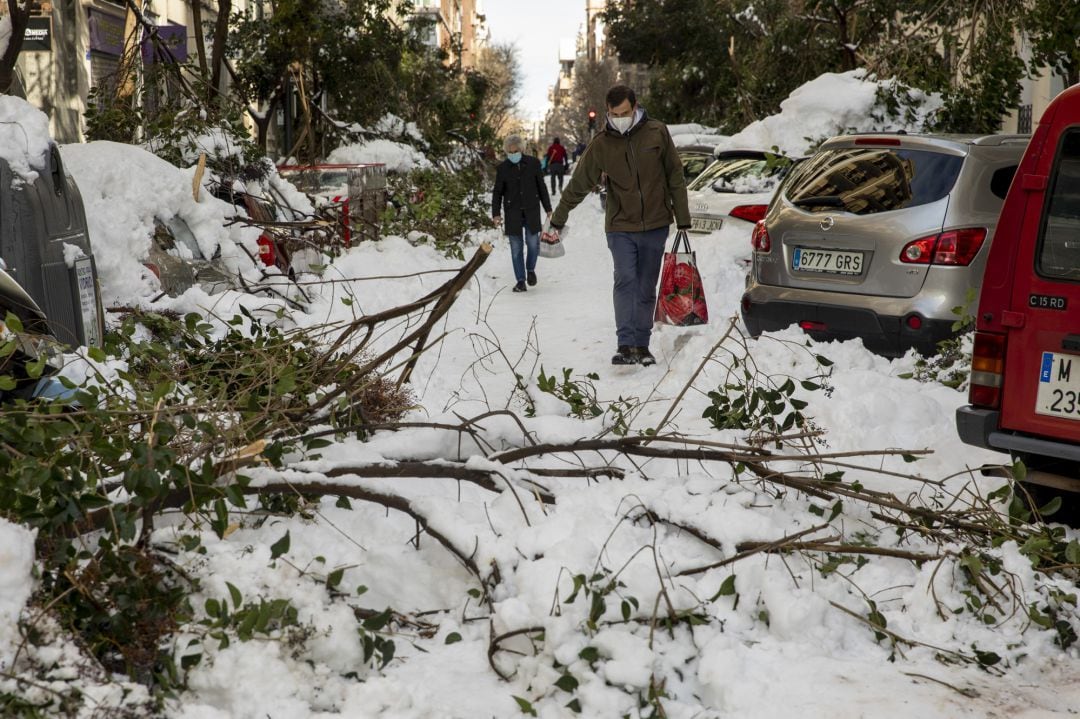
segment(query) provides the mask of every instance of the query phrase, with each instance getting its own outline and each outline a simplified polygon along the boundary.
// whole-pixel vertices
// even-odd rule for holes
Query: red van
[[[1020,164],[1005,200],[983,278],[977,321],[968,405],[958,409],[956,418],[959,435],[966,443],[1012,454],[1027,464],[1029,482],[1080,492],[1080,84],[1059,95],[1046,110]]]

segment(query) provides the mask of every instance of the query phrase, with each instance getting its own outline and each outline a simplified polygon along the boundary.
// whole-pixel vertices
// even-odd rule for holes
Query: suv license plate
[[[809,272],[854,275],[862,274],[863,252],[852,251],[813,249],[796,247],[792,257],[792,269],[797,272]]]
[[[1059,417],[1080,421],[1080,356],[1049,352],[1043,352],[1036,400],[1035,413]]]
[[[706,233],[719,230],[722,226],[722,219],[711,219],[691,217],[691,231],[695,232]]]

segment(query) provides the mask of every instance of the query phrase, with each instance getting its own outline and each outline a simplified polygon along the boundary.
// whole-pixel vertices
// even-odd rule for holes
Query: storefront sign
[[[123,54],[124,47],[125,25],[124,18],[89,9],[89,18],[90,50],[118,56]]]
[[[52,48],[52,17],[29,17],[29,23],[25,31],[22,50],[33,52],[50,52]]]

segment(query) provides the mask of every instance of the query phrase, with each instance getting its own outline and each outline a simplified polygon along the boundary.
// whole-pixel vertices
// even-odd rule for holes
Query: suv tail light
[[[752,234],[751,241],[752,246],[755,251],[765,253],[769,252],[771,248],[771,240],[763,220],[759,220],[756,224]]]
[[[954,266],[967,266],[976,256],[986,238],[987,232],[986,228],[967,228],[947,232],[918,239],[908,243],[901,251],[899,260],[903,263]]]
[[[732,209],[729,215],[738,219],[753,223],[756,223],[764,219],[768,206],[763,204],[756,204],[752,205],[741,205]]]
[[[263,234],[257,239],[259,250],[259,256],[265,266],[272,266],[276,265],[277,253],[273,240],[267,234]]]
[[[1004,368],[1006,339],[1004,335],[985,332],[976,332],[974,342],[969,394],[970,405],[995,409],[1000,407]]]

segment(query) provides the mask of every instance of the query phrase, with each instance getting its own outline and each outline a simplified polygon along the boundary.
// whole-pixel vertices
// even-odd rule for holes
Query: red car
[[[1074,491],[1080,490],[1080,234],[1080,84],[1063,92],[1048,106],[1032,138],[1008,192],[997,227],[997,236],[991,248],[982,284],[972,364],[969,405],[959,408],[956,419],[960,437],[966,443],[1004,452],[1024,461],[1028,468],[1027,482]]]

